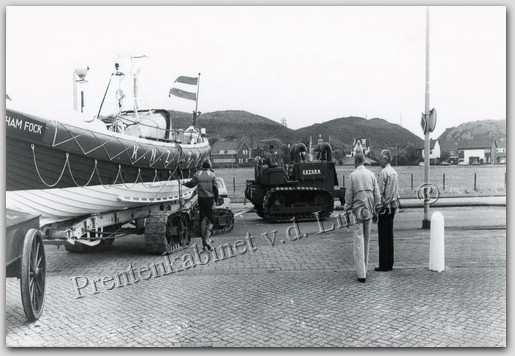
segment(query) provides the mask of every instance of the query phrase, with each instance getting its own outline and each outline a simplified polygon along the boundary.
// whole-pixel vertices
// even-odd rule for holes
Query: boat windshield
[[[150,110],[152,111],[134,112],[123,112],[118,115],[111,115],[106,117],[102,117],[102,121],[106,124],[108,130],[124,134],[130,136],[158,140],[167,138],[167,131],[169,128],[167,123],[167,119],[162,112]]]

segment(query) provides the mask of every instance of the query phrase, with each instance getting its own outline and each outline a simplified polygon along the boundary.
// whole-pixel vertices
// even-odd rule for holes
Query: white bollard
[[[432,271],[442,272],[445,268],[445,255],[444,222],[444,218],[441,212],[434,212],[431,217],[430,242],[429,270]]]

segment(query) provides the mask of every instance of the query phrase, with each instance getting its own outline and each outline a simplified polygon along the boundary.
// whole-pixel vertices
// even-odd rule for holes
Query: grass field
[[[442,196],[473,196],[502,195],[506,194],[505,185],[506,166],[483,166],[430,166],[430,182],[438,186]],[[242,200],[244,196],[246,181],[254,179],[254,168],[220,168],[214,170],[216,175],[224,179],[229,193],[229,196],[236,201]],[[418,186],[424,183],[424,166],[405,166],[395,167],[399,175],[400,191],[401,197],[415,197],[415,192]],[[340,186],[344,177],[345,183],[348,187],[348,176],[355,169],[351,166],[337,166],[337,173]],[[381,169],[379,166],[369,167],[377,176]],[[476,176],[476,190],[474,190],[474,176]],[[411,185],[413,175],[413,190]],[[444,187],[444,174],[445,176],[445,190]]]

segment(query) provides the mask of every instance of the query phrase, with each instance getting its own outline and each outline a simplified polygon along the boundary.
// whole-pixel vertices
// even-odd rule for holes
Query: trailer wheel
[[[23,308],[26,316],[29,321],[36,321],[41,316],[44,304],[45,290],[45,283],[46,261],[44,247],[40,232],[35,229],[29,229],[25,235],[24,239],[21,266],[20,286]]]

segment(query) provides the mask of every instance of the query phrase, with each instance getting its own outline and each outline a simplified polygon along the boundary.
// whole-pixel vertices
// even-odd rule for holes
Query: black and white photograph
[[[507,109],[508,7],[504,5],[278,5],[118,5],[114,6],[26,5],[5,5],[5,125],[2,129],[5,197],[5,344],[7,348],[156,348],[343,348],[352,349],[507,348]]]

